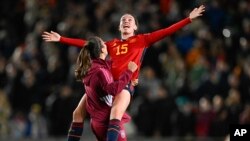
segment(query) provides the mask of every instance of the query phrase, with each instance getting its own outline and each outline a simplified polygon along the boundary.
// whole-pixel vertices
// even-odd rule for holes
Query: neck
[[[122,39],[125,40],[134,35],[134,33],[122,33],[121,36]]]
[[[105,60],[106,56],[106,55],[102,53],[102,55],[101,53],[99,58],[103,60]]]

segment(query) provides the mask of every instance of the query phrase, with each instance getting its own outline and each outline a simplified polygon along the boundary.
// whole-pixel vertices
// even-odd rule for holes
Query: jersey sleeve
[[[129,70],[124,71],[118,80],[114,81],[111,81],[109,77],[111,76],[106,76],[109,74],[104,71],[108,71],[106,70],[101,70],[103,71],[99,71],[98,78],[99,76],[99,82],[101,86],[101,88],[109,94],[114,96],[121,92],[129,82],[130,81],[132,76],[132,72]]]
[[[191,23],[191,22],[190,18],[186,18],[166,28],[155,31],[151,33],[145,34],[144,34],[146,42],[148,45],[148,46],[164,38],[165,37],[174,33],[181,28],[190,23]]]
[[[72,46],[77,46],[75,47],[81,48],[85,45],[86,41],[86,40],[71,38],[69,38],[61,36],[60,41],[60,43],[66,44]]]

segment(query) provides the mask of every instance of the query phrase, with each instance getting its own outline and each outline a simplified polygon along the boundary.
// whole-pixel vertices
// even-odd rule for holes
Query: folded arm
[[[109,82],[109,78],[107,78],[107,73],[104,71],[100,71],[98,75],[100,82],[101,86],[105,92],[106,91],[109,95],[110,94],[114,96],[122,91],[129,82],[131,79],[132,75],[132,71],[128,70],[124,71],[126,72],[123,72],[119,79],[117,81]]]

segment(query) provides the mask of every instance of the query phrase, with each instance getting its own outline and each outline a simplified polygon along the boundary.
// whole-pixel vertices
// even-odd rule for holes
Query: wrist
[[[128,72],[133,73],[133,71],[129,69],[128,68]]]
[[[193,18],[191,18],[190,16],[186,18],[190,21],[188,22],[191,22],[193,21]]]

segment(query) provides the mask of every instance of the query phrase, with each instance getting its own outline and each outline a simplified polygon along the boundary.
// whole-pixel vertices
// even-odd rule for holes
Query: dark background
[[[250,37],[250,2],[246,0],[130,0],[27,0],[1,0],[0,7],[0,139],[12,138],[17,139],[62,138],[66,137],[72,117],[72,113],[84,92],[82,84],[74,80],[74,66],[79,49],[58,43],[45,43],[41,37],[43,31],[55,31],[64,36],[79,38],[86,38],[92,35],[96,35],[106,40],[120,37],[118,29],[120,16],[125,13],[131,13],[136,16],[139,22],[139,33],[145,33],[166,27],[186,17],[193,8],[203,4],[207,8],[203,16],[175,33],[156,43],[147,50],[143,62],[139,84],[136,88],[135,96],[128,110],[132,117],[132,121],[128,126],[128,135],[134,138],[138,137],[159,139],[164,138],[182,137],[187,140],[193,137],[204,138],[210,137],[215,138],[224,138],[229,132],[229,124],[250,124],[250,118]],[[91,134],[87,120],[83,138]]]

